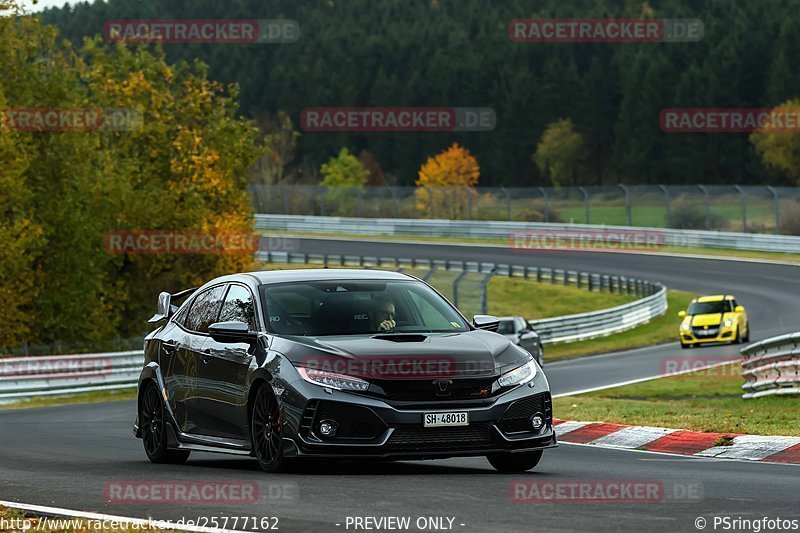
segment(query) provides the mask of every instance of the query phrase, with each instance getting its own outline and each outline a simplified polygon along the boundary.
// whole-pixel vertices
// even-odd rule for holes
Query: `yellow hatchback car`
[[[678,312],[678,316],[683,319],[679,332],[681,347],[685,349],[691,346],[706,343],[719,343],[728,342],[732,343],[749,342],[750,334],[749,324],[744,307],[738,304],[733,295],[711,295],[694,299],[687,310]]]

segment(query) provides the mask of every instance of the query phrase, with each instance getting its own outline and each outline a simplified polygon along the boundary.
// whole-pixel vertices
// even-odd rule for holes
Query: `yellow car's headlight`
[[[681,330],[686,331],[690,330],[690,326],[689,322],[686,321],[682,323],[680,327]]]
[[[732,326],[734,322],[735,321],[731,318],[729,318],[724,321],[723,326],[727,328]]]

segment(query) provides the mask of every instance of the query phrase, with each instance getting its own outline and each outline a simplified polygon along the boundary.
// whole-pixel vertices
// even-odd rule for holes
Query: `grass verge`
[[[0,404],[0,409],[11,409],[43,407],[57,405],[114,401],[131,400],[136,398],[136,386],[130,388],[107,391],[100,391],[81,393],[68,396],[39,396],[17,402],[4,404]]]
[[[800,436],[800,427],[797,423],[798,398],[784,397],[767,397],[743,401],[741,386],[744,382],[739,362],[724,366],[576,396],[554,398],[554,412],[556,417],[569,420],[592,421],[676,428],[707,432]]]

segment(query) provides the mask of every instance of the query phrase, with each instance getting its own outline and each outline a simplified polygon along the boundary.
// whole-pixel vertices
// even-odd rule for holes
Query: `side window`
[[[203,292],[196,297],[193,302],[186,318],[185,327],[190,330],[202,333],[207,333],[209,326],[216,321],[222,304],[222,300],[225,292],[225,285],[221,285]]]
[[[516,321],[517,322],[516,331],[517,333],[526,329],[527,325],[523,318],[517,318]]]
[[[243,286],[235,284],[231,284],[221,309],[218,321],[222,322],[227,321],[237,321],[246,323],[251,331],[255,331],[256,327],[254,305],[252,296],[249,290]]]
[[[738,305],[739,304],[735,301],[737,300],[731,300],[730,306],[731,304],[730,310],[733,312]]]

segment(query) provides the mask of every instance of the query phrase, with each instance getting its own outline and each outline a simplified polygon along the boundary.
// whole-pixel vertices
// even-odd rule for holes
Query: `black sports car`
[[[471,324],[437,291],[415,277],[400,273],[366,270],[311,269],[247,273],[219,277],[201,287],[173,295],[160,293],[157,314],[149,321],[163,324],[145,338],[145,365],[139,380],[138,413],[134,428],[152,462],[184,463],[193,449],[255,456],[265,471],[280,471],[299,457],[341,458],[420,459],[484,455],[498,471],[525,471],[537,465],[545,448],[556,446],[548,381],[536,361],[527,351],[497,333],[498,318],[476,315]],[[187,298],[179,308],[171,302]]]

